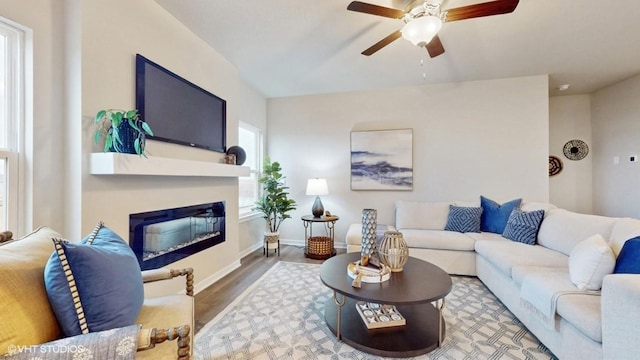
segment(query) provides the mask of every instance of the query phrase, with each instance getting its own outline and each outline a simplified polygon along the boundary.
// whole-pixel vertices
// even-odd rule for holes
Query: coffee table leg
[[[336,336],[339,341],[341,341],[341,310],[346,301],[346,296],[342,294],[342,299],[340,302],[338,299],[336,291],[334,291],[333,294],[333,299],[338,308],[337,309],[337,321],[336,332]]]
[[[438,347],[441,347],[441,345],[443,341],[443,324],[444,320],[442,312],[444,308],[445,304],[445,297],[440,300],[442,302],[438,305],[436,302],[436,307],[438,311]]]

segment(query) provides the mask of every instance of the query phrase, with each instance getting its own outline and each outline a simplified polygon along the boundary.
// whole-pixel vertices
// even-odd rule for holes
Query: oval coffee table
[[[322,283],[334,291],[334,295],[325,304],[325,321],[332,332],[341,340],[355,348],[374,355],[389,357],[410,357],[427,353],[440,346],[445,334],[445,323],[442,317],[442,310],[444,306],[444,297],[451,291],[452,283],[450,276],[444,271],[431,263],[410,257],[402,272],[392,273],[390,280],[380,283],[362,283],[360,288],[354,288],[351,284],[353,279],[347,274],[348,263],[360,260],[360,252],[337,255],[324,262],[319,270]],[[406,320],[407,325],[376,329],[368,329],[356,309],[357,300],[368,302],[396,305],[399,312]]]

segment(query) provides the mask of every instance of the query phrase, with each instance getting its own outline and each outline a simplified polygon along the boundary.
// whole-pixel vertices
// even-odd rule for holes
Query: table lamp
[[[312,207],[312,214],[316,217],[321,217],[324,212],[324,208],[319,196],[328,194],[328,188],[326,179],[318,178],[308,180],[306,191],[306,195],[315,195],[316,197]]]

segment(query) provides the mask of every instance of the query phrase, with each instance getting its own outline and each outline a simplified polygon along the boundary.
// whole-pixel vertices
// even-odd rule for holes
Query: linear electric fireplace
[[[225,241],[225,202],[216,202],[177,208],[167,209],[131,214],[129,223],[131,246],[137,257],[142,270],[156,269],[216,245]]]

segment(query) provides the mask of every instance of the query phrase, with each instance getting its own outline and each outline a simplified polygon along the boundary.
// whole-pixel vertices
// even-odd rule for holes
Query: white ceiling
[[[515,11],[510,14],[445,23],[439,34],[446,52],[433,60],[420,48],[401,38],[368,58],[359,53],[403,26],[403,21],[348,11],[349,0],[155,0],[237,67],[243,79],[266,97],[277,97],[454,82],[550,74],[550,95],[586,94],[640,73],[640,0],[521,0]],[[411,0],[372,0],[365,2],[404,10]],[[441,8],[446,9],[482,2],[477,0],[443,0]],[[572,84],[569,90],[560,93],[556,87],[566,83]]]

